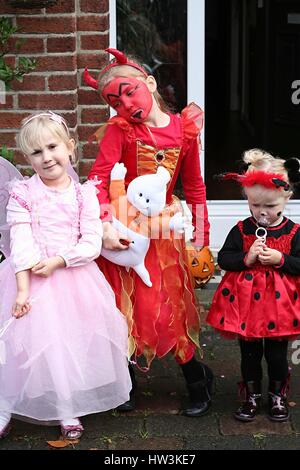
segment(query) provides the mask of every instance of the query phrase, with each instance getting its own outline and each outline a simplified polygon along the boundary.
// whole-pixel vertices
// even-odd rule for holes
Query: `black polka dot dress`
[[[235,226],[229,234],[219,254],[218,261],[221,268],[227,270],[216,292],[206,322],[228,337],[241,337],[245,339],[252,339],[269,337],[280,339],[292,339],[300,334],[300,226],[285,217],[279,226],[268,228],[266,243],[268,247],[278,250],[283,254],[282,260],[279,266],[264,266],[258,261],[250,268],[245,265],[244,260],[248,251],[256,238],[255,233],[257,226],[254,218],[248,218]]]

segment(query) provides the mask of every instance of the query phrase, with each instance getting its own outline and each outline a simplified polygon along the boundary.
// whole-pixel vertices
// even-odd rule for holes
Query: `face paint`
[[[122,117],[131,122],[135,122],[136,123],[145,121],[151,110],[153,102],[152,101],[152,96],[145,82],[133,77],[117,77],[110,81],[104,88],[102,92],[102,96],[109,105],[116,110],[117,114]]]
[[[283,194],[279,193],[278,190],[270,190],[258,185],[252,187],[245,190],[248,200],[249,208],[251,213],[259,225],[263,227],[267,227],[277,225],[282,217],[282,213],[284,208],[287,201]]]

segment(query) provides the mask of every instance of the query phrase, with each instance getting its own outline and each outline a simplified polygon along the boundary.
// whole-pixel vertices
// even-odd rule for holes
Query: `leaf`
[[[56,448],[62,448],[66,447],[70,445],[76,444],[80,443],[78,439],[67,440],[69,439],[59,439],[61,440],[53,441],[46,441],[49,446]]]
[[[3,146],[1,147],[0,148],[0,155],[7,160],[13,164],[15,164],[14,159],[14,154],[13,150],[8,149],[7,146]]]
[[[13,54],[15,51],[19,52],[21,45],[27,41],[22,38],[17,40],[14,47],[10,45],[9,41],[12,35],[13,35],[20,30],[12,24],[12,19],[4,17],[0,17],[0,80],[4,81],[7,91],[12,90],[11,83],[15,79],[20,80],[24,75],[29,73],[35,69],[37,62],[36,60],[24,57],[19,58],[17,65],[14,67],[9,65],[5,63],[4,56]]]

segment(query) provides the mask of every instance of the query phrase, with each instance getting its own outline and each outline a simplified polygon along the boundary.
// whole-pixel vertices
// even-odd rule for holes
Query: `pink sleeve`
[[[185,141],[184,145],[187,147],[186,152],[183,158],[180,171],[184,191],[187,203],[192,213],[193,219],[193,224],[195,228],[194,235],[194,243],[199,246],[209,246],[209,229],[208,214],[206,200],[206,188],[201,174],[200,165],[199,148],[198,137],[191,140]]]
[[[90,262],[97,258],[100,254],[102,243],[102,223],[100,219],[100,209],[96,194],[96,189],[92,182],[88,182],[80,187],[80,190],[82,197],[80,213],[80,232],[81,236],[77,244],[62,252],[56,253],[64,259],[67,267],[81,266]]]
[[[7,207],[7,222],[10,227],[10,244],[12,261],[15,267],[15,272],[31,269],[36,264],[40,261],[41,257],[39,248],[33,237],[31,222],[31,210],[28,189],[25,182],[18,182],[12,189],[10,193],[10,198]]]

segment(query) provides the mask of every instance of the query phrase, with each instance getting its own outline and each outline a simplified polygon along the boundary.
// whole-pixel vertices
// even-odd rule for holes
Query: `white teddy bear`
[[[166,203],[167,185],[170,179],[170,175],[167,169],[161,166],[157,170],[157,174],[149,174],[140,176],[131,181],[127,189],[127,195],[125,189],[125,178],[127,170],[123,163],[116,163],[111,172],[110,195],[111,203],[116,211],[116,217],[113,217],[113,225],[123,236],[131,241],[127,250],[114,251],[102,248],[101,255],[112,262],[125,267],[129,270],[130,267],[138,274],[146,285],[151,288],[152,284],[149,273],[145,266],[144,262],[150,243],[150,238],[159,238],[163,232],[163,237],[170,236],[170,230],[175,233],[182,234],[188,226],[187,222],[187,218],[183,216],[177,205],[172,204],[168,209],[165,209]],[[174,215],[172,210],[175,206],[177,211]]]

